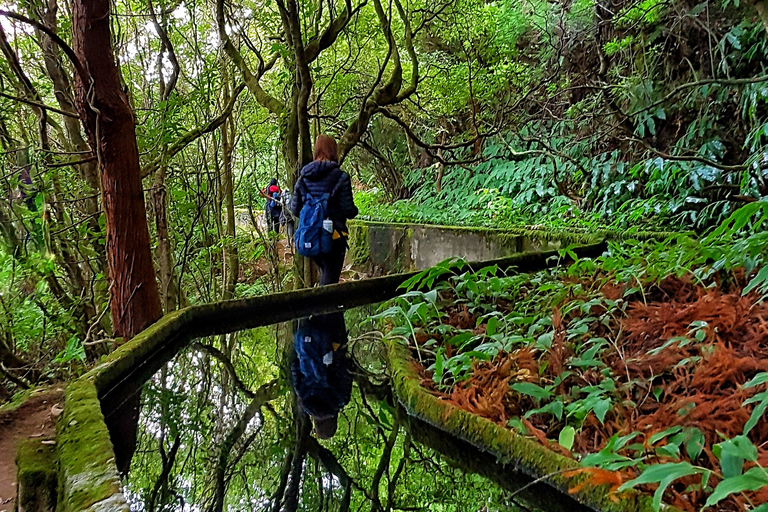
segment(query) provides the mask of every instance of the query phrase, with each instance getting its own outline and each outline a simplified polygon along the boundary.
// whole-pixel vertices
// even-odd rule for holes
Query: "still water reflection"
[[[406,415],[393,401],[388,387],[380,336],[370,318],[371,310],[363,308],[342,313],[320,315],[289,323],[200,340],[169,362],[143,386],[136,451],[124,484],[133,511],[291,511],[400,510],[463,511],[516,510],[507,499],[507,494],[481,477],[458,469],[413,438]]]

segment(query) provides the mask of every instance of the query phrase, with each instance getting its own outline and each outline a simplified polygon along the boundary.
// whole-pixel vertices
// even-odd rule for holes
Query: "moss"
[[[56,395],[62,391],[55,386],[51,387],[42,387],[24,390],[15,393],[9,401],[0,406],[0,417],[10,413],[18,409],[26,403],[29,399],[43,395]]]
[[[114,461],[114,453],[97,395],[97,391],[92,379],[81,378],[68,386],[65,395],[64,411],[57,422],[57,451],[59,462],[59,503],[58,510],[62,512],[82,511],[106,499],[117,500],[119,506],[111,510],[129,510],[123,497],[113,498],[120,493],[120,483]]]
[[[27,440],[20,443],[16,459],[18,490],[18,504],[20,509],[30,512],[39,511],[54,511],[56,504],[57,483],[55,446],[51,444],[44,444],[42,438],[33,440]]]
[[[493,454],[501,464],[510,464],[520,469],[534,479],[560,471],[580,467],[576,461],[562,456],[511,430],[499,426],[485,419],[441,401],[424,390],[420,385],[418,376],[406,347],[394,342],[389,344],[388,359],[393,388],[398,399],[409,413],[458,438],[465,440],[481,450]],[[615,502],[606,486],[587,485],[575,496],[585,505],[607,512],[649,512],[653,510],[650,497],[631,492],[623,495],[621,500]],[[563,492],[587,479],[584,475],[566,479],[561,475],[553,475],[547,480]]]
[[[497,234],[503,237],[525,236],[539,240],[556,240],[568,243],[591,244],[603,239],[618,240],[629,238],[641,240],[660,239],[680,235],[680,232],[660,231],[632,231],[613,229],[594,229],[579,227],[553,228],[534,226],[526,226],[499,228],[493,228],[473,226],[450,226],[435,224],[421,224],[373,221],[354,221],[355,225],[386,226],[400,226],[412,228],[416,226],[457,231]]]
[[[139,363],[156,351],[158,346],[162,345],[183,331],[188,323],[194,316],[200,307],[192,307],[169,313],[130,340],[119,347],[105,358],[103,362],[87,373],[84,377],[93,379],[97,388],[101,390],[120,380],[123,376]]]
[[[349,222],[349,238],[350,256],[352,265],[356,267],[361,267],[367,265],[370,258],[369,235],[369,229],[367,224],[359,222]]]

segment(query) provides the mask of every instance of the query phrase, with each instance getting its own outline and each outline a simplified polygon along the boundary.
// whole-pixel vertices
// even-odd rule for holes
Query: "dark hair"
[[[325,134],[320,134],[317,138],[314,150],[314,160],[318,161],[331,161],[338,162],[337,151],[337,144],[333,137]]]

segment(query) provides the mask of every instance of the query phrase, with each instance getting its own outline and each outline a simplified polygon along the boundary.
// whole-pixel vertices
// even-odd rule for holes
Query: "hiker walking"
[[[336,141],[330,136],[321,133],[316,140],[314,151],[314,160],[303,168],[295,186],[291,209],[293,215],[299,218],[294,237],[296,249],[301,255],[312,259],[321,270],[321,285],[338,283],[348,245],[348,230],[346,221],[357,216],[358,210],[353,199],[350,176],[339,168]]]
[[[277,178],[272,178],[268,186],[262,191],[262,195],[267,199],[265,206],[265,216],[267,223],[268,230],[271,232],[279,232],[280,224],[282,224],[283,214],[282,192],[280,188],[277,184]]]
[[[350,400],[352,388],[351,361],[347,354],[347,333],[343,313],[332,313],[324,315],[317,315],[300,320],[294,336],[295,357],[291,363],[292,384],[302,411],[309,415],[313,422],[316,436],[321,439],[331,439],[336,432],[338,415]]]

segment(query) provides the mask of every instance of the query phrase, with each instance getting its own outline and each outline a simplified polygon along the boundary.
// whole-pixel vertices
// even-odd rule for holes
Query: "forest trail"
[[[61,407],[63,400],[63,388],[55,388],[32,396],[22,405],[16,409],[8,412],[0,413],[0,512],[9,512],[14,510],[14,502],[16,494],[16,473],[15,456],[20,441],[29,438],[52,437],[54,433],[54,415],[52,411],[53,406]]]

